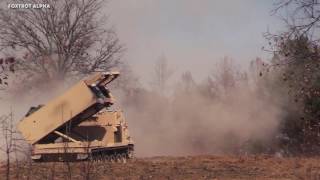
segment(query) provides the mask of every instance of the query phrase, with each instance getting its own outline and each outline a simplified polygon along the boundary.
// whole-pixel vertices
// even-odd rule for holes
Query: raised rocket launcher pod
[[[32,159],[36,161],[70,161],[91,159],[108,160],[112,161],[119,160],[124,160],[128,158],[132,158],[134,145],[127,128],[127,124],[121,111],[114,110],[110,109],[114,101],[113,97],[107,87],[109,83],[119,76],[119,72],[107,72],[105,73],[97,73],[86,79],[81,81],[72,87],[60,96],[53,99],[45,105],[40,105],[36,107],[32,107],[18,125],[18,129],[28,143],[32,144]]]

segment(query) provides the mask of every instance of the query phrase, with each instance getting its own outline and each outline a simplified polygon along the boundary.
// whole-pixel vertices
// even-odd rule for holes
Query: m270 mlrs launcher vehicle
[[[119,72],[99,72],[88,78],[80,81],[60,96],[51,100],[45,105],[40,105],[37,107],[32,107],[23,119],[18,123],[18,129],[28,143],[32,144],[32,159],[35,161],[66,161],[89,160],[105,160],[114,161],[125,160],[133,157],[134,144],[129,134],[127,125],[121,110],[111,110],[114,100],[107,86],[112,81],[119,76]]]

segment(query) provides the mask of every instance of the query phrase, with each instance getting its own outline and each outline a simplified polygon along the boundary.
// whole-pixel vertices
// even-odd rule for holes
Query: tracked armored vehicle
[[[31,108],[24,118],[18,123],[18,129],[28,143],[32,144],[32,149],[31,158],[35,161],[66,161],[89,160],[106,160],[113,161],[125,160],[133,157],[134,144],[128,132],[128,127],[123,115],[122,111],[112,109],[114,99],[107,87],[108,84],[119,76],[119,72],[106,72],[104,73],[97,73],[90,77],[80,81],[60,96],[53,99],[46,104]]]

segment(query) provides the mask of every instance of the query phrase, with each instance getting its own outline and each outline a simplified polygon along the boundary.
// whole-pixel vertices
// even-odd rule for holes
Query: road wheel
[[[112,163],[116,162],[116,156],[114,155],[110,155],[110,162]]]
[[[134,157],[134,152],[130,150],[129,150],[127,154],[127,156],[129,159],[133,159]]]
[[[105,158],[106,162],[111,162],[111,156],[109,155],[105,155]]]
[[[127,161],[127,154],[126,153],[122,153],[121,156],[121,161],[122,163],[126,163]]]
[[[117,163],[120,163],[121,161],[121,154],[116,154],[116,159]]]

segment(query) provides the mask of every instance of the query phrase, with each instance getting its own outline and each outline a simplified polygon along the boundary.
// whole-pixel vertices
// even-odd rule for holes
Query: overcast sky
[[[148,80],[154,63],[160,56],[164,55],[177,72],[177,77],[182,72],[188,70],[192,72],[196,79],[203,79],[213,68],[215,62],[225,56],[230,56],[240,65],[246,65],[251,60],[258,56],[264,58],[270,58],[271,55],[261,50],[261,46],[266,46],[267,42],[262,35],[269,29],[274,32],[281,30],[281,21],[274,16],[271,16],[270,12],[273,7],[274,0],[110,0],[107,8],[107,12],[110,16],[111,25],[114,25],[121,41],[126,45],[127,50],[124,59],[130,62],[135,72],[144,80]]]

